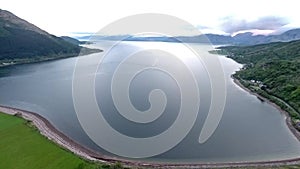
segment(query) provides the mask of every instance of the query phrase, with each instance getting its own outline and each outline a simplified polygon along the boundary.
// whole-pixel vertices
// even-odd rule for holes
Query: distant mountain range
[[[217,35],[210,34],[206,35],[210,41],[214,44],[222,44],[227,43],[237,45],[252,45],[269,43],[274,42],[286,42],[300,39],[300,29],[293,29],[291,30],[290,30],[278,35],[254,35],[251,33],[250,32],[238,34],[232,37],[231,36]]]
[[[45,31],[26,21],[16,16],[10,12],[5,10],[0,10],[0,66],[11,64],[33,62],[45,60],[48,60],[66,57],[77,56],[80,52],[84,51],[86,53],[100,52],[102,50],[89,49],[78,46],[78,44],[68,41],[50,34]]]
[[[93,36],[94,41],[95,40],[118,40],[122,39],[126,41],[153,41],[172,42],[176,42],[199,43],[208,43],[208,39],[212,44],[217,45],[225,44],[238,45],[252,45],[269,43],[274,42],[286,42],[300,39],[300,29],[293,29],[288,31],[287,31],[279,35],[253,35],[253,34],[249,32],[238,34],[234,36],[211,34],[207,34],[195,36],[188,36],[166,37],[137,37],[128,35],[102,36]],[[86,36],[82,37],[79,37],[79,39],[89,40],[88,39],[92,36]]]

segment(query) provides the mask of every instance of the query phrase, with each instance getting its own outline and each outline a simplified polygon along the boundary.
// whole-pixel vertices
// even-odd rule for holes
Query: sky
[[[0,7],[1,9],[10,11],[16,15],[57,36],[68,35],[73,35],[95,33],[105,26],[121,18],[132,15],[146,13],[158,13],[171,15],[177,17],[186,21],[198,28],[203,33],[210,33],[234,35],[242,32],[251,31],[256,34],[266,34],[279,33],[286,30],[300,27],[299,7],[300,1],[294,0],[105,0],[26,0],[0,0]]]

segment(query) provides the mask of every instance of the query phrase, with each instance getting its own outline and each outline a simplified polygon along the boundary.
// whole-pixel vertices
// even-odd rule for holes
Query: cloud
[[[288,24],[290,22],[285,18],[281,17],[269,16],[265,16],[267,17],[262,17],[257,19],[257,20],[252,21],[248,21],[244,19],[236,19],[232,17],[227,17],[222,19],[222,23],[220,26],[221,29],[225,32],[232,34],[236,32],[248,30],[256,30],[254,29],[261,30],[275,30],[279,29],[284,26]]]

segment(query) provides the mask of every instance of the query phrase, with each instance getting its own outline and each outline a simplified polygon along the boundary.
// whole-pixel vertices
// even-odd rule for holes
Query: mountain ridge
[[[69,57],[73,57],[83,53],[86,54],[98,52],[101,52],[101,50],[95,49],[90,49],[82,47],[77,44],[73,44],[59,37],[52,35],[32,24],[18,17],[12,13],[8,11],[4,10],[0,10],[0,66],[5,66],[11,64],[28,63]]]
[[[254,35],[250,32],[240,33],[234,36],[227,35],[211,34],[206,34],[191,36],[184,36],[166,37],[168,36],[162,37],[158,36],[146,37],[139,37],[128,35],[115,35],[109,36],[95,35],[78,37],[74,37],[74,38],[87,40],[91,38],[91,36],[93,40],[113,40],[136,41],[152,41],[171,42],[175,42],[198,43],[206,43],[210,42],[215,45],[225,45],[223,44],[230,45],[252,45],[269,43],[274,42],[286,42],[300,39],[300,28],[292,29],[282,33],[278,35]]]
[[[48,37],[49,33],[41,29],[29,22],[21,18],[20,18],[12,13],[6,10],[4,10],[0,9],[0,18],[5,21],[6,21],[5,26],[10,27],[14,27],[18,26],[19,28],[23,28],[23,29],[32,31],[37,32],[41,34],[47,35]]]

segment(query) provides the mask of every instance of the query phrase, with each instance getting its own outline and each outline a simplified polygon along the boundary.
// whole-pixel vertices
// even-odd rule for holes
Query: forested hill
[[[284,42],[277,42],[266,44],[257,45],[251,46],[233,46],[221,47],[218,49],[225,49],[221,51],[220,51],[237,61],[241,63],[246,64],[252,63],[254,64],[261,61],[273,60],[299,60],[300,54],[300,40],[296,40],[298,41]]]
[[[235,77],[245,80],[244,82],[250,82],[248,85],[256,86],[249,81],[253,81],[261,83],[260,86],[264,86],[263,90],[265,90],[260,92],[266,92],[271,95],[275,96],[285,101],[293,107],[299,114],[300,110],[300,40],[296,41],[286,42],[280,42],[261,45],[242,47],[231,46],[225,47],[220,47],[218,53],[224,54],[240,63],[245,64],[245,68],[240,71],[236,73]],[[300,119],[299,115],[294,114],[295,118]]]
[[[64,57],[77,56],[83,48],[86,53],[98,52],[101,50],[93,50],[81,47],[75,44],[70,43],[59,37],[52,35],[30,23],[16,16],[10,12],[0,9],[0,65],[11,63],[23,63],[35,61],[54,59]]]

